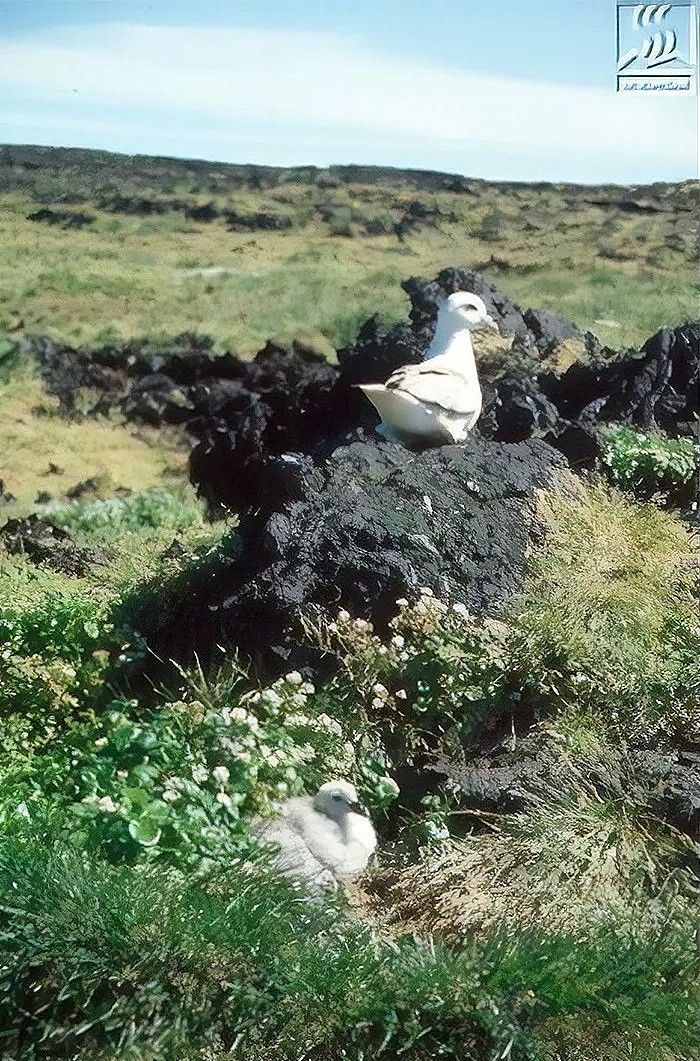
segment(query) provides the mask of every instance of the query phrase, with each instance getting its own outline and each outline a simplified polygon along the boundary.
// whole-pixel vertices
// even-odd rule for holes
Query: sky
[[[0,142],[95,148],[134,153],[280,165],[363,163],[442,170],[487,179],[638,183],[697,176],[698,101],[673,93],[615,93],[615,0],[171,0],[0,0]]]

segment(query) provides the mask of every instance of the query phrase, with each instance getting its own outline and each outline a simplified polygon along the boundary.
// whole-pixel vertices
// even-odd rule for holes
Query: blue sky
[[[92,0],[88,2],[0,0],[0,141],[103,148],[127,152],[280,164],[371,163],[439,169],[496,179],[644,182],[687,178],[697,173],[697,101],[671,94],[615,94],[614,0],[209,0]]]

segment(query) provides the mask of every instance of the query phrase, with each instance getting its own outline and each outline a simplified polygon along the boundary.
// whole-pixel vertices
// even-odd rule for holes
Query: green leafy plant
[[[640,432],[624,425],[615,425],[606,429],[603,464],[614,485],[637,494],[642,497],[650,497],[656,494],[681,497],[687,493],[694,478],[698,473],[700,450],[696,441],[690,438],[671,438],[659,433]]]
[[[52,523],[79,535],[85,535],[104,542],[112,542],[128,531],[165,529],[177,532],[203,525],[203,506],[189,492],[183,491],[177,493],[155,488],[123,497],[92,501],[76,501],[61,507],[53,508],[48,516]]]
[[[135,700],[113,701],[106,710],[73,724],[66,734],[43,751],[7,763],[0,771],[0,818],[9,823],[18,816],[38,820],[48,813],[61,814],[65,834],[114,861],[154,860],[198,871],[220,863],[249,846],[248,821],[253,814],[270,812],[278,799],[312,790],[333,777],[354,778],[373,811],[378,814],[395,799],[399,789],[387,773],[387,761],[380,749],[351,742],[343,724],[323,711],[328,701],[295,671],[265,690],[255,690],[236,667],[227,667],[210,679],[200,670],[182,674],[183,684],[177,696],[148,711]]]
[[[74,714],[89,703],[103,679],[113,632],[108,605],[104,597],[85,590],[62,591],[51,585],[45,592],[8,602],[0,601],[0,715],[17,712],[35,720],[38,730],[49,736],[64,723],[66,716]],[[24,589],[31,591],[32,583],[28,582]]]

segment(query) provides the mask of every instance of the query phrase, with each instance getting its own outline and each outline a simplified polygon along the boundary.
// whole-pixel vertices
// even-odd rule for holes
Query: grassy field
[[[408,303],[399,285],[409,275],[431,276],[446,265],[484,269],[517,303],[558,311],[617,348],[638,343],[659,327],[694,315],[700,290],[694,268],[694,186],[663,186],[658,211],[619,208],[620,191],[559,186],[498,185],[471,181],[468,191],[434,191],[410,186],[400,173],[371,184],[352,182],[329,188],[289,178],[264,189],[245,186],[224,171],[204,179],[173,162],[168,179],[114,155],[107,170],[63,167],[60,152],[42,157],[42,168],[25,173],[19,165],[0,167],[0,236],[4,250],[0,271],[0,329],[26,330],[83,343],[142,335],[155,336],[190,329],[210,334],[220,345],[250,356],[270,337],[310,336],[327,349],[351,342],[361,322],[375,312],[393,322],[406,316]],[[204,204],[248,218],[262,212],[287,219],[290,227],[279,231],[229,231],[223,215],[205,223],[187,218],[186,207]],[[78,230],[26,219],[47,204],[52,210],[93,215],[94,222]],[[155,216],[133,216],[111,211],[115,194],[177,206]],[[636,193],[644,205],[650,190]]]
[[[67,421],[13,341],[28,331],[87,345],[118,338],[170,336],[192,328],[249,357],[270,337],[309,337],[331,357],[371,312],[396,321],[408,312],[399,281],[452,264],[482,268],[519,303],[562,312],[615,347],[638,344],[657,328],[697,314],[690,185],[636,189],[493,185],[433,173],[279,171],[11,147],[0,154],[0,478],[18,502],[0,502],[0,519],[36,512],[98,556],[81,578],[0,547],[0,1056],[26,1061],[332,1061],[341,1055],[351,1061],[696,1061],[700,994],[697,942],[697,853],[682,814],[670,813],[659,787],[677,749],[700,742],[696,560],[688,524],[658,492],[691,473],[692,443],[616,428],[607,473],[540,501],[546,546],[532,557],[521,596],[482,622],[425,593],[398,605],[393,627],[383,636],[347,617],[306,617],[307,638],[337,653],[341,667],[314,684],[293,673],[262,689],[233,655],[222,653],[219,667],[173,667],[162,687],[138,679],[149,656],[147,621],[237,527],[210,521],[186,480],[187,441],[181,432],[140,427],[111,417]],[[330,775],[353,778],[381,834],[378,862],[351,893],[316,899],[272,876],[249,823],[288,794],[309,792]],[[478,812],[453,782],[438,785],[417,807],[399,789],[398,746],[409,770],[436,748],[456,762],[488,719],[512,720],[512,753],[530,740],[548,766],[523,784],[517,813]],[[191,205],[213,204],[209,222],[186,216]],[[40,208],[62,215],[55,224],[27,219]],[[60,227],[80,212],[95,218],[81,229]],[[286,229],[267,230],[260,215],[286,218]],[[71,488],[90,478],[93,485],[71,500]]]
[[[103,419],[69,422],[60,415],[57,401],[45,393],[39,380],[28,365],[24,367],[4,381],[0,375],[0,408],[2,412],[0,428],[0,476],[19,502],[19,512],[31,511],[38,495],[45,493],[60,497],[82,481],[98,478],[101,484],[98,493],[107,498],[124,490],[142,490],[158,484],[174,485],[185,478],[187,446],[183,435],[177,432],[156,431],[145,426],[135,427]]]

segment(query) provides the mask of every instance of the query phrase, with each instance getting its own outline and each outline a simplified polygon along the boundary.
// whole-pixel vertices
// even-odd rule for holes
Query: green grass
[[[2,514],[14,515],[33,509],[37,494],[47,492],[58,501],[65,500],[66,491],[89,478],[101,477],[108,496],[120,490],[144,490],[155,486],[164,487],[183,482],[186,476],[187,447],[183,435],[175,430],[155,430],[144,425],[137,427],[102,418],[88,419],[82,422],[67,421],[60,413],[57,401],[46,394],[31,365],[16,365],[0,378],[0,451],[2,455],[1,476],[7,489],[18,499],[19,506]],[[59,469],[51,472],[52,464]]]
[[[640,1058],[687,1057],[697,1013],[692,946],[673,932],[639,943],[604,932],[586,944],[568,936],[528,933],[515,937],[497,933],[458,952],[412,940],[382,941],[368,927],[349,919],[337,903],[311,902],[284,883],[232,866],[206,891],[161,873],[109,868],[54,845],[46,834],[39,843],[4,841],[0,847],[0,896],[4,925],[0,948],[0,1040],[14,1057],[187,1057],[207,1047],[218,1058],[235,1045],[237,1055],[269,1061],[336,1057],[341,1047],[351,1058],[396,1057],[425,1061],[436,1056],[487,1061],[503,1055],[522,1061],[541,1056],[541,1031],[550,1023],[549,1035],[569,1019],[599,1021],[598,1039],[613,1032],[630,1045],[644,1032],[653,1046],[634,1055]]]
[[[691,538],[683,522],[652,504],[636,504],[616,493],[598,488],[544,502],[549,525],[546,551],[534,561],[522,598],[515,606],[520,655],[531,669],[530,679],[536,700],[558,703],[561,707],[585,705],[620,735],[632,740],[655,732],[700,734],[700,714],[697,703],[700,674],[697,667],[700,633],[694,599]]]

